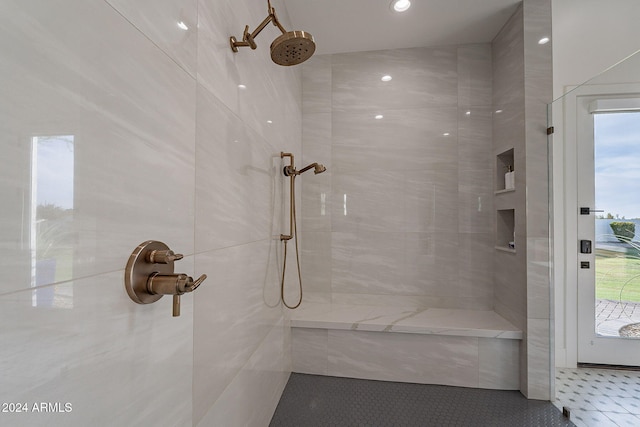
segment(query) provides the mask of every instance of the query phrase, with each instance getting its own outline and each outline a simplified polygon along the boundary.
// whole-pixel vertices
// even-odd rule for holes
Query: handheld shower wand
[[[284,256],[282,276],[281,287],[281,299],[283,303],[287,308],[292,309],[299,307],[302,301],[302,294],[303,294],[301,273],[299,255],[299,249],[296,219],[295,196],[295,177],[313,168],[314,174],[318,174],[327,170],[322,164],[313,163],[305,167],[298,171],[295,167],[293,154],[289,153],[281,152],[281,158],[290,157],[290,164],[283,168],[284,175],[290,177],[290,220],[289,235],[281,234],[280,239],[284,244]],[[286,268],[287,248],[287,242],[293,238],[295,242],[297,268],[299,283],[299,300],[296,305],[291,306],[286,302],[284,294],[284,285]]]

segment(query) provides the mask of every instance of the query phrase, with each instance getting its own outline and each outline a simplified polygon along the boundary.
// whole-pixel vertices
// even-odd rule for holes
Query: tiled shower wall
[[[490,43],[458,46],[404,49],[318,56],[303,65],[303,157],[305,163],[317,161],[325,164],[329,170],[325,174],[303,178],[303,259],[306,299],[337,303],[483,309],[493,309],[493,194],[492,113],[492,53]],[[383,75],[391,75],[391,82],[380,81]]]
[[[0,151],[0,243],[3,278],[0,282],[0,401],[29,404],[29,413],[0,413],[1,425],[146,425],[169,426],[212,425],[263,425],[268,422],[289,374],[288,326],[279,304],[278,264],[282,256],[278,236],[282,229],[282,188],[280,151],[301,152],[301,70],[272,65],[268,52],[269,41],[279,33],[272,26],[264,29],[256,51],[245,49],[233,55],[227,42],[230,35],[240,36],[245,25],[256,26],[266,15],[266,4],[249,1],[174,0],[131,2],[120,0],[68,0],[50,3],[9,0],[0,3],[0,15],[8,19],[0,31]],[[123,287],[124,267],[133,248],[148,239],[161,240],[186,257],[175,264],[177,272],[210,276],[195,293],[182,296],[182,316],[172,319],[170,296],[148,306],[131,302]],[[64,412],[33,413],[33,403],[61,403]],[[286,13],[279,18],[288,26]],[[273,6],[284,12],[280,1]]]
[[[548,400],[552,396],[551,335],[550,314],[549,201],[547,144],[546,133],[546,104],[552,101],[551,44],[538,44],[541,37],[551,37],[551,6],[549,0],[525,0],[493,41],[494,65],[494,107],[502,112],[493,116],[494,150],[496,154],[513,147],[516,182],[514,193],[496,195],[496,209],[515,209],[515,231],[516,253],[496,253],[494,268],[495,286],[495,311],[523,330],[524,334],[520,354],[521,390],[527,398]]]

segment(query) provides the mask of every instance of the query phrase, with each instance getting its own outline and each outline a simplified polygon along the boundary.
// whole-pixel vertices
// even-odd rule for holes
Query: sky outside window
[[[615,217],[630,219],[640,218],[640,112],[625,112],[619,113],[594,114],[595,164],[595,204],[596,208],[605,212],[598,214],[606,216],[609,212]]]

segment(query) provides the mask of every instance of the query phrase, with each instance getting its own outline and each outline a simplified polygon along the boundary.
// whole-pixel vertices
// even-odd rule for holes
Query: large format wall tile
[[[328,373],[332,376],[438,384],[460,386],[478,386],[478,339],[473,337],[457,337],[423,336],[416,340],[416,335],[372,332],[362,332],[330,330],[328,338]],[[416,355],[420,355],[420,360],[416,362]]]
[[[296,161],[300,162],[299,168],[314,163],[321,163],[327,170],[320,175],[312,176],[311,172],[307,173],[302,180],[298,181],[302,191],[301,224],[304,231],[331,231],[331,187],[333,167],[332,162],[331,125],[331,113],[308,113],[303,116],[303,138],[305,142],[301,160]]]
[[[20,171],[4,168],[0,180],[13,190],[15,201],[20,194],[20,208],[7,213],[15,227],[10,235],[0,237],[15,248],[20,248],[18,263],[2,266],[9,280],[2,283],[2,291],[28,288],[32,284],[24,281],[24,268],[30,268],[29,262],[20,254],[29,248],[29,231],[32,226],[30,176],[23,171],[30,170],[32,137],[64,136],[73,152],[73,172],[54,157],[40,158],[34,173],[57,173],[71,179],[70,183],[57,189],[41,201],[67,209],[66,241],[51,239],[46,243],[52,250],[69,248],[57,259],[73,268],[62,277],[37,281],[38,285],[121,269],[128,255],[137,244],[150,238],[164,240],[180,252],[192,253],[194,239],[182,231],[193,226],[193,173],[166,173],[173,170],[192,171],[194,166],[195,110],[195,81],[103,1],[34,6],[21,2],[2,2],[2,14],[13,18],[4,28],[0,44],[5,64],[0,72],[2,79],[13,83],[2,88],[2,99],[8,110],[0,120],[3,138],[0,143],[9,152],[12,161],[24,168]]]
[[[477,107],[464,107],[459,109],[458,122],[458,169],[460,173],[470,170],[484,170],[489,169],[493,170],[493,164],[495,161],[493,150],[493,124],[492,120],[493,110],[491,106]],[[492,185],[492,181],[489,181],[488,185]]]
[[[379,305],[394,304],[491,309],[493,290],[492,272],[493,238],[493,182],[495,158],[492,152],[492,50],[490,44],[437,48],[407,49],[328,55],[306,65],[303,70],[305,99],[303,140],[305,160],[312,161],[311,154],[321,158],[331,153],[329,174],[317,181],[305,180],[303,190],[303,223],[305,232],[331,231],[331,238],[305,245],[306,271],[313,273],[312,281],[322,292],[326,269],[330,269],[332,300]],[[480,267],[480,278],[475,278],[474,267]],[[393,78],[387,82],[380,81],[385,74]]]
[[[524,52],[523,45],[524,41],[523,22],[523,10],[521,6],[505,25],[493,42],[493,98],[495,106],[517,102],[524,97]]]
[[[519,390],[519,348],[522,343],[518,340],[479,338],[479,387],[488,389]]]
[[[283,181],[282,173],[275,165],[280,163],[280,156],[259,136],[204,88],[199,86],[198,96],[197,163],[196,174],[197,196],[196,210],[197,224],[196,252],[201,252],[267,238],[276,212],[276,194],[278,187]]]
[[[442,171],[455,169],[457,164],[457,108],[438,107],[428,108],[376,110],[371,108],[356,111],[334,109],[332,116],[332,135],[333,139],[332,156],[333,171],[342,173],[366,170],[429,170]],[[381,120],[374,119],[377,114],[384,115]]]
[[[3,401],[21,398],[55,401],[69,398],[74,412],[63,417],[30,419],[30,425],[94,425],[108,419],[117,424],[192,425],[192,419],[228,420],[236,425],[264,425],[270,418],[290,370],[289,325],[279,303],[282,247],[278,237],[285,229],[285,187],[280,150],[301,155],[301,70],[273,65],[268,55],[269,37],[279,35],[275,26],[265,30],[257,51],[244,50],[234,55],[229,48],[229,35],[241,35],[245,23],[255,27],[266,15],[266,1],[261,8],[249,1],[221,2],[177,0],[126,2],[119,0],[76,0],[38,4],[9,0],[0,4],[0,14],[13,17],[0,31],[1,79],[12,84],[0,87],[0,147],[5,155],[0,157],[0,247],[7,252],[0,263],[6,275],[0,286],[3,337],[8,339],[3,356]],[[122,285],[123,268],[135,245],[150,239],[162,240],[186,258],[176,264],[176,272],[210,276],[195,294],[183,296],[182,317],[171,318],[171,298],[140,307],[128,299]],[[211,330],[196,329],[198,354],[194,368],[192,298],[201,298],[198,319]],[[211,344],[208,333],[222,337],[227,351]],[[32,199],[45,207],[32,219]],[[37,185],[32,185],[32,161],[37,159]],[[206,390],[192,396],[192,379],[196,377],[195,391]],[[53,157],[50,142],[61,149]],[[289,258],[288,270],[295,268],[295,258]],[[199,380],[213,378],[216,383],[204,384]],[[288,27],[285,12],[280,17]]]
[[[332,66],[333,107],[340,109],[368,110],[375,109],[410,109],[431,106],[443,107],[457,105],[457,55],[455,46],[441,48],[420,48],[377,51],[333,55]],[[390,75],[393,79],[387,82],[381,82],[383,75]]]
[[[507,390],[517,390],[519,386],[519,352],[520,340],[468,337],[460,337],[380,332],[361,332],[326,329],[292,328],[293,371],[302,373],[418,383],[439,384]],[[383,316],[383,309],[376,318]]]
[[[271,417],[290,370],[289,326],[280,304],[280,281],[282,273],[283,249],[279,236],[289,232],[288,208],[289,180],[283,176],[282,169],[287,160],[280,157],[280,152],[292,152],[301,161],[301,71],[299,67],[283,67],[273,64],[269,56],[269,44],[279,33],[271,24],[257,38],[258,49],[241,48],[234,54],[229,47],[229,36],[241,37],[245,25],[255,28],[267,15],[266,5],[248,1],[200,1],[198,5],[198,99],[196,161],[196,212],[195,241],[197,267],[212,275],[212,285],[198,290],[196,303],[194,387],[194,423],[202,425],[265,425]],[[291,303],[298,293],[292,242],[288,257],[285,296]],[[288,20],[281,1],[277,0],[273,2],[283,25],[288,26]],[[299,204],[301,191],[299,184],[295,194]]]
[[[228,385],[220,397],[199,422],[193,424],[204,427],[215,426],[237,426],[260,427],[268,424],[275,410],[289,377],[291,371],[288,353],[289,345],[282,345],[283,342],[288,343],[289,327],[280,323],[274,326],[246,363]]]
[[[332,106],[332,55],[315,55],[302,65],[304,77],[303,92],[303,113],[305,116],[313,113],[330,113]]]
[[[467,107],[492,106],[492,73],[493,69],[492,56],[492,48],[491,44],[476,44],[474,45],[463,45],[458,47],[458,102],[460,107]]]
[[[2,384],[0,394],[2,402],[28,402],[30,406],[37,402],[71,403],[72,411],[65,413],[40,413],[2,414],[3,424],[38,426],[82,426],[109,423],[120,425],[148,424],[169,426],[191,424],[192,369],[193,351],[193,301],[190,295],[182,297],[181,317],[172,317],[170,296],[152,304],[139,306],[130,300],[123,287],[123,270],[56,286],[55,297],[44,301],[38,299],[35,291],[28,290],[0,297],[0,306],[3,317],[1,332],[3,343],[0,350]],[[185,258],[183,267],[189,269],[194,260]]]
[[[328,335],[329,331],[326,329],[292,328],[292,368],[293,372],[320,375],[328,375]]]
[[[196,56],[198,23],[197,10],[197,0],[144,0],[133,2],[122,0],[105,0],[110,4],[137,28],[148,37],[168,55],[190,74],[195,78],[196,72]]]
[[[545,399],[552,398],[554,365],[549,355],[552,351],[551,343],[552,335],[549,319],[551,310],[549,272],[550,267],[549,238],[549,207],[548,144],[547,137],[542,130],[548,125],[546,108],[541,107],[552,102],[552,56],[550,44],[539,45],[541,35],[551,34],[551,0],[529,0],[523,3],[524,27],[525,97],[526,160],[527,210],[526,239],[527,253],[527,370],[528,382],[523,392],[530,398]]]
[[[278,266],[275,257],[271,257],[270,240],[262,240],[254,243],[198,254],[196,258],[197,269],[207,272],[210,278],[197,290],[195,306],[194,351],[194,391],[196,398],[194,402],[194,420],[199,421],[248,362],[257,349],[262,346],[271,330],[283,320],[279,302]],[[280,342],[278,358],[282,358],[286,350]]]
[[[331,246],[332,233],[328,232],[315,232],[305,231],[302,241],[301,248],[301,252],[302,274],[305,294],[309,292],[316,293],[327,294],[331,294],[331,281],[332,277],[331,260]]]
[[[493,197],[494,193],[493,184],[493,179],[494,171],[491,167],[483,170],[459,171],[458,204],[458,217],[459,231],[462,233],[485,233],[492,230],[495,213],[493,209]]]

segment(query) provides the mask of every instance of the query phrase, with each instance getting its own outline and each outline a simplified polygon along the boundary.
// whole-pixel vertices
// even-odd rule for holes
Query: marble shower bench
[[[495,312],[436,308],[423,309],[381,306],[346,305],[303,303],[301,307],[293,312],[291,319],[293,372],[390,381],[448,385],[478,388],[519,390],[519,348],[523,333]]]

